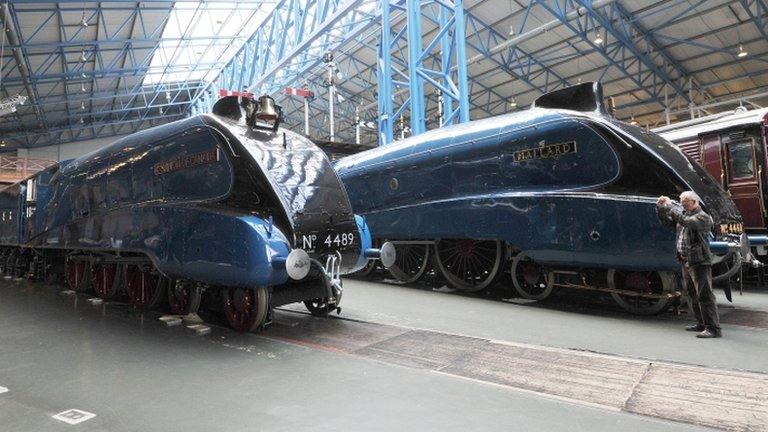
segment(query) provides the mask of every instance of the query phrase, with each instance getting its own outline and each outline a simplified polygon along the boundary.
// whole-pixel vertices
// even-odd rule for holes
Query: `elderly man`
[[[687,191],[679,195],[683,210],[666,196],[659,197],[657,204],[660,218],[676,224],[677,232],[676,247],[678,260],[682,263],[683,285],[689,300],[689,306],[697,320],[697,324],[686,328],[687,331],[698,331],[697,338],[718,338],[722,336],[715,297],[712,287],[711,262],[711,252],[709,246],[709,237],[713,224],[713,219],[699,206],[700,198],[693,191]]]

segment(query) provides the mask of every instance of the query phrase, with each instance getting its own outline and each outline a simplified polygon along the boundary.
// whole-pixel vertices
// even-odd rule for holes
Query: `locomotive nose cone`
[[[302,249],[294,249],[289,254],[286,260],[285,267],[290,278],[296,280],[300,280],[304,278],[308,275],[310,268],[310,258],[306,251]]]
[[[396,256],[395,247],[391,242],[385,242],[380,249],[380,259],[382,264],[386,269],[394,265]]]

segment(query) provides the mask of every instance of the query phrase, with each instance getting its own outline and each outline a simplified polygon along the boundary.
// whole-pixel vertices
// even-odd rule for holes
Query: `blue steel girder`
[[[624,8],[621,3],[617,2],[613,6],[623,22],[630,27],[630,34],[633,28],[636,33],[635,42],[640,50],[646,53],[655,64],[667,65],[670,70],[670,75],[674,75],[674,79],[682,80],[689,79],[689,84],[707,99],[711,99],[712,95],[702,88],[693,80],[693,76],[689,70],[663,48],[660,43],[640,22],[635,16]],[[677,4],[680,2],[670,2],[670,4]],[[686,13],[695,9],[690,8]],[[697,4],[703,4],[702,0]]]
[[[240,90],[246,87],[253,93],[274,93],[305,76],[322,61],[322,54],[338,47],[340,42],[357,37],[374,22],[374,16],[362,7],[374,4],[374,0],[352,0],[345,2],[334,0],[281,0],[234,57],[225,67],[209,89],[200,93],[193,103],[192,112],[199,112],[202,107],[196,105],[200,97],[206,100],[201,104],[209,108],[211,98],[215,97],[217,89]],[[280,39],[281,43],[274,43],[276,38]]]
[[[473,59],[489,59],[497,69],[526,84],[531,88],[542,93],[570,84],[564,78],[518,46],[509,44],[507,37],[469,12],[466,12],[468,31],[466,41],[467,46],[475,55]],[[508,97],[474,79],[469,77],[470,92],[471,96],[470,103],[474,109],[479,109],[490,115],[498,114],[497,109],[505,107]],[[426,16],[429,20],[440,28],[440,21]],[[525,31],[526,21],[522,22],[520,32]],[[487,101],[483,104],[475,103],[480,100]],[[475,93],[475,88],[479,88],[480,93]],[[533,71],[534,66],[537,70]]]
[[[199,93],[199,89],[203,87],[197,78],[192,79],[192,74],[198,71],[218,70],[224,65],[223,61],[207,64],[196,63],[192,65],[184,65],[173,62],[177,54],[190,46],[194,38],[186,38],[194,31],[194,27],[203,17],[202,10],[216,10],[216,2],[200,2],[195,11],[195,19],[188,22],[186,27],[182,34],[182,42],[174,51],[170,59],[166,59],[167,61],[159,81],[163,82],[162,77],[171,74],[186,72],[186,78],[179,82],[173,84],[185,89],[197,89],[195,96]],[[138,95],[143,97],[145,111],[139,116],[145,118],[150,117],[158,109],[168,104],[155,103],[163,92],[156,92],[147,100],[145,93],[136,91],[145,84],[139,83],[129,90],[134,96],[124,106],[132,107]],[[214,43],[209,43],[201,53],[204,57],[211,49],[217,49],[216,41],[222,38],[217,37],[221,30],[210,38]],[[225,28],[230,22],[235,14],[237,8],[223,8],[229,13],[224,20],[220,28]],[[219,48],[225,51],[233,44],[240,40],[240,36],[229,39],[227,46]],[[250,13],[247,19],[253,19],[259,7],[247,9]],[[130,115],[133,109],[126,109],[121,120]],[[181,105],[189,105],[191,98],[181,102]],[[171,104],[175,105],[178,94],[173,97]],[[189,107],[183,107],[181,111],[187,111]]]
[[[21,54],[22,64],[18,66],[20,73],[21,79],[28,84],[30,80],[29,76],[23,76],[31,73],[31,64],[30,64],[27,50],[24,46],[24,41],[21,32],[21,26],[13,4],[7,3],[5,4],[11,22],[7,22],[5,17],[2,19],[7,32],[13,32],[19,42],[20,48],[13,50]],[[43,129],[47,129],[45,111],[39,103],[39,97],[37,89],[33,81],[31,84],[31,94],[28,95],[30,99],[28,103],[33,104],[36,112],[38,125]],[[3,84],[7,85],[4,78]]]
[[[154,117],[129,119],[118,121],[111,120],[99,123],[82,124],[52,128],[46,131],[13,134],[3,138],[10,143],[15,143],[27,148],[42,146],[54,143],[58,144],[89,139],[134,133],[147,127],[183,118],[182,114],[169,115],[159,115]]]
[[[95,41],[84,38],[82,26],[76,26],[74,30],[62,20],[63,3],[57,3],[54,9],[41,10],[26,8],[15,8],[13,18],[18,24],[20,15],[29,14],[37,18],[44,13],[44,17],[37,22],[37,27],[25,28],[26,34],[19,34],[18,43],[25,55],[25,59],[42,56],[35,69],[29,67],[24,77],[4,78],[4,87],[16,87],[26,79],[30,81],[34,89],[38,100],[45,100],[54,95],[64,98],[67,113],[75,111],[69,85],[75,83],[83,85],[92,78],[102,78],[109,75],[137,75],[145,70],[136,66],[133,71],[120,70],[114,62],[133,54],[128,44],[123,44],[118,55],[110,63],[105,64],[101,52],[102,43],[119,43],[118,33],[122,32],[128,24],[133,26],[143,12],[138,3],[133,7],[123,9],[131,12],[111,26],[103,12],[100,2],[97,7],[76,8],[77,12],[82,10],[86,21],[96,28],[97,33],[103,40]],[[142,21],[143,38],[149,40],[159,40],[165,19],[149,33]],[[79,46],[86,61],[71,62],[66,59],[74,53]],[[46,34],[46,29],[56,24],[59,34],[58,41],[50,41],[50,35]],[[36,93],[39,84],[54,84],[44,96]],[[93,107],[89,99],[81,100],[77,99],[78,105],[88,103],[88,112],[93,112]],[[60,69],[60,73],[49,73],[54,66]],[[70,127],[74,127],[70,116],[66,119]],[[92,63],[95,70],[88,70],[86,66]],[[63,111],[51,109],[51,114]],[[170,7],[166,5],[162,10],[169,11]],[[147,64],[151,58],[151,52],[146,59]],[[38,134],[38,139],[49,134]],[[25,22],[32,21],[28,17]],[[84,112],[79,115],[88,116]]]
[[[29,35],[18,44],[27,48],[29,56],[37,57],[35,64],[39,66],[29,75],[34,87],[40,84],[51,84],[45,95],[40,95],[42,100],[63,101],[64,105],[52,107],[52,114],[67,113],[65,120],[71,125],[73,119],[81,116],[88,119],[110,118],[116,120],[127,119],[139,110],[141,117],[152,117],[158,109],[175,110],[184,107],[201,86],[198,78],[191,77],[194,72],[221,68],[223,62],[185,64],[169,61],[170,66],[150,67],[159,42],[181,42],[182,47],[200,46],[199,40],[204,40],[206,53],[225,48],[244,39],[240,36],[232,37],[215,36],[202,38],[193,37],[190,30],[179,38],[165,39],[161,36],[171,14],[175,12],[174,4],[169,2],[150,2],[114,4],[108,1],[71,6],[66,2],[59,2],[53,10],[47,7],[22,7],[20,13],[37,14],[41,22],[37,27],[25,28]],[[60,37],[56,42],[44,38],[44,27],[53,23],[54,18],[60,19],[61,11],[84,13],[86,21],[98,32],[97,41],[84,36],[82,26],[59,25]],[[133,84],[126,83],[125,77],[146,75],[148,73],[167,74],[186,74],[188,78],[171,89],[172,100],[160,102],[166,86],[147,86],[140,80]],[[228,11],[229,15],[221,28],[225,28],[237,8],[217,2],[203,2],[197,9]],[[3,93],[21,87],[24,83],[15,77],[3,78]],[[241,16],[250,13],[251,19],[259,8],[250,3]],[[149,26],[145,16],[146,11],[154,11],[153,24]],[[79,58],[82,49],[87,61],[69,61],[75,54]],[[184,22],[180,24],[193,26],[201,17],[201,13],[192,23]],[[143,59],[135,49],[147,51]],[[78,91],[81,85],[88,91],[82,94]],[[4,66],[2,72],[4,77],[10,74]],[[80,110],[81,103],[85,103],[89,109]],[[167,13],[160,20],[157,11]],[[115,11],[123,12],[118,14],[109,14]]]
[[[352,0],[345,2],[334,0],[281,0],[268,17],[257,29],[252,36],[224,69],[214,85],[220,88],[230,90],[248,88],[249,91],[257,93],[274,93],[303,76],[320,63],[324,53],[337,47],[342,36],[349,38],[354,36],[349,33],[359,31],[360,23],[372,23],[372,15],[366,11],[360,11],[365,6],[369,7],[374,4],[374,0]],[[213,95],[213,88],[207,92]],[[281,42],[275,44],[275,38]]]
[[[524,83],[533,90],[542,93],[554,90],[560,87],[569,85],[568,81],[534,56],[518,46],[509,43],[509,38],[499,32],[492,26],[482,21],[470,12],[465,12],[467,19],[467,46],[473,55],[472,60],[489,60],[494,65],[494,69],[506,73],[511,77]],[[471,92],[472,96],[470,102],[476,109],[483,106],[472,102],[478,100],[487,100],[486,107],[482,110],[488,113],[508,102],[508,97],[484,85],[479,80],[469,77],[470,86],[481,88],[482,95]],[[516,33],[520,34],[527,30],[527,22],[523,21]],[[440,24],[434,18],[432,24]]]
[[[467,23],[473,25],[473,30],[469,36],[470,42],[469,46],[477,52],[483,51],[483,47],[492,47],[504,40],[504,36],[472,15],[467,13]],[[305,75],[320,62],[319,55],[305,63],[297,62],[301,67],[298,72],[292,71],[287,71],[283,73],[284,80],[280,81],[273,78],[273,82],[270,86],[271,91],[278,91],[281,87],[297,81],[305,80]],[[235,67],[227,66],[220,76],[243,76],[243,62],[249,62],[257,56],[252,44],[246,43],[243,48],[233,60]],[[567,85],[567,81],[541,64],[543,72],[537,72],[542,76],[553,77],[545,79],[545,87],[541,88],[527,80],[527,76],[518,76],[522,81],[541,91],[551,90],[548,85],[554,86]],[[366,22],[365,20],[352,31],[345,33],[347,40],[341,40],[338,45],[343,44],[371,28],[373,21],[380,17],[380,8],[376,8],[371,15],[372,19]],[[205,92],[200,92],[199,98],[206,99],[202,106],[193,106],[190,111],[197,112],[203,109],[210,109],[210,100],[216,97],[213,89],[209,89]],[[500,54],[501,59],[493,59],[496,66],[509,71],[509,67],[505,63],[506,52],[495,52],[494,57]],[[487,92],[494,94],[494,106],[501,106],[508,98],[486,87]],[[529,64],[536,64],[535,59],[516,48],[512,53],[518,58],[530,58]],[[269,24],[264,24],[261,31],[262,39],[267,33],[265,29]],[[472,83],[473,88],[484,88],[481,83]],[[373,81],[366,81],[367,87],[372,87]],[[483,41],[473,41],[480,37],[486,37]],[[261,46],[271,45],[267,39]],[[255,75],[255,69],[250,67],[250,72]],[[432,19],[432,23],[439,23],[438,19]],[[473,104],[474,109],[478,109],[477,105]],[[482,110],[491,115],[487,109]],[[314,37],[321,36],[318,32]],[[254,37],[259,34],[258,29]],[[239,70],[235,69],[239,64]],[[318,50],[319,54],[323,50]]]
[[[664,4],[663,6],[631,14],[628,22],[632,24],[638,29],[642,31],[641,21],[657,15],[664,15],[664,19],[654,25],[654,29],[645,30],[645,35],[649,40],[660,46],[657,40],[672,41],[663,49],[680,44],[696,44],[691,38],[681,39],[672,39],[660,33],[660,30],[676,26],[684,25],[682,21],[692,16],[692,12],[699,14],[709,13],[723,7],[728,7],[728,3],[713,6],[702,10],[701,6],[705,4],[709,6],[709,0],[701,0],[691,3],[679,0],[675,0]],[[584,55],[574,47],[575,52],[566,55],[562,58],[548,57],[539,50],[532,54],[541,61],[554,67],[562,66],[575,56]],[[706,48],[712,52],[726,53],[736,58],[735,46],[717,48]],[[739,25],[738,23],[727,27],[715,29],[704,33],[700,33],[696,38],[707,37]],[[706,97],[710,97],[707,88],[694,81],[694,90]],[[580,74],[589,74],[598,73],[606,68],[599,66],[591,70],[579,70]],[[613,47],[621,42],[612,40],[605,44],[605,49],[610,52],[617,48]],[[634,88],[630,90],[613,94],[619,98],[635,92]],[[626,79],[623,77],[608,81],[602,80],[607,85]],[[498,72],[490,71],[477,75],[478,79]],[[687,76],[693,76],[702,71],[687,71]],[[629,104],[630,106],[641,105],[646,103],[642,101]],[[744,40],[744,44],[755,42],[761,39]],[[761,61],[761,58],[755,58],[751,56],[751,60]],[[683,59],[687,61],[695,59],[695,57]],[[569,41],[565,39],[564,43],[571,45]],[[580,39],[578,35],[573,36]],[[686,71],[683,67],[679,69]]]
[[[764,0],[738,0],[762,36],[764,41],[768,43],[768,3]]]
[[[372,102],[362,106],[364,120],[372,121],[382,118],[369,110],[376,107],[377,101],[380,103],[391,98],[378,97],[377,93],[372,92],[373,83],[376,79],[375,72],[376,64],[360,66],[361,62],[355,58],[357,53],[346,53],[346,44],[343,54],[339,61],[339,67],[343,70],[348,71],[353,68],[356,74],[346,74],[345,83],[353,82],[357,87],[364,89],[352,94],[346,98],[363,103],[371,98]],[[406,44],[404,36],[406,28],[402,27],[399,31],[393,31],[393,39],[396,43],[396,48],[391,60],[397,65],[396,72],[402,79],[392,81],[402,87],[407,87],[407,79],[403,70],[407,70],[407,62],[404,48]],[[495,97],[497,102],[493,106],[504,106],[506,98],[490,88],[478,82],[473,82],[470,78],[470,95],[476,86],[484,92]],[[396,92],[392,96],[400,99],[400,106],[409,98],[402,96],[408,92],[403,89]],[[482,104],[472,104],[473,108],[481,111],[486,115],[494,115],[495,113],[486,109]],[[372,51],[376,49],[365,42],[366,36],[361,36],[355,42]],[[428,111],[436,111],[436,99],[434,94],[424,96],[428,102],[433,102],[431,107]],[[429,59],[433,66],[442,63],[434,53],[430,53]],[[308,82],[312,84],[322,80],[323,76],[316,76]],[[351,94],[344,91],[344,85],[338,87],[346,96]],[[395,5],[396,10],[403,11],[402,7]],[[434,19],[430,21],[434,24],[438,22]]]
[[[595,51],[601,54],[608,63],[632,82],[640,90],[646,92],[649,98],[663,106],[665,105],[664,96],[665,89],[672,89],[672,97],[678,97],[690,103],[691,101],[685,89],[684,77],[672,77],[666,69],[668,65],[656,63],[651,55],[659,59],[663,58],[660,51],[645,53],[633,41],[633,24],[623,15],[617,2],[612,2],[598,10],[592,7],[592,2],[587,0],[532,0],[531,5],[539,5],[559,20],[568,28],[577,35]],[[615,39],[619,44],[613,44],[614,50],[608,50],[604,44],[598,45],[589,36],[597,30],[605,30],[605,40]],[[566,19],[569,12],[583,10],[585,14],[573,21]]]

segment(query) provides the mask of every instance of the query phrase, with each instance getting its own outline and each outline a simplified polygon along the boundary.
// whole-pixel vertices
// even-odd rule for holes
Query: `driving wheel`
[[[502,243],[497,240],[450,239],[442,239],[435,244],[436,254],[436,264],[441,273],[452,286],[461,291],[474,292],[482,290],[491,284],[499,272],[503,255]]]

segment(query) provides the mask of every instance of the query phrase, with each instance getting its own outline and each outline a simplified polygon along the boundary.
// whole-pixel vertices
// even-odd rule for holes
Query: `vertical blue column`
[[[468,84],[468,77],[466,49],[466,37],[465,20],[463,4],[463,0],[454,0],[454,33],[456,49],[457,78],[458,86],[459,113],[460,123],[469,122]]]
[[[445,77],[444,82],[447,86],[451,75],[451,71],[453,46],[449,33],[446,33],[441,36],[440,45],[441,73]],[[451,94],[442,91],[443,107],[443,120],[440,126],[442,126],[446,123],[446,119],[450,116],[453,109],[454,99]],[[450,16],[448,8],[440,7],[439,19],[440,27],[444,28],[450,24]]]
[[[406,115],[410,115],[411,136],[426,132],[427,108],[426,87],[438,89],[443,98],[442,105],[444,122],[441,126],[469,121],[468,83],[466,49],[466,27],[463,0],[405,0],[405,8],[402,1],[381,0],[382,14],[382,31],[377,64],[379,123],[380,145],[388,144],[394,137],[394,125]],[[422,18],[439,25],[440,30],[434,38],[423,43]],[[406,11],[405,27],[393,33],[391,24],[393,11]],[[395,94],[395,85],[407,87],[409,95],[403,98],[399,92]],[[392,100],[395,95],[403,103]],[[406,51],[408,56],[401,56]]]
[[[422,0],[407,0],[407,23],[408,45],[409,79],[410,103],[410,113],[411,133],[415,135],[423,133],[426,129],[425,122],[425,113],[424,82],[419,73],[422,50],[421,9],[421,4]]]
[[[378,115],[379,144],[384,145],[393,141],[393,106],[392,83],[391,54],[392,45],[391,30],[391,15],[390,0],[381,0],[381,37],[379,49],[379,58],[377,59],[378,79]]]

